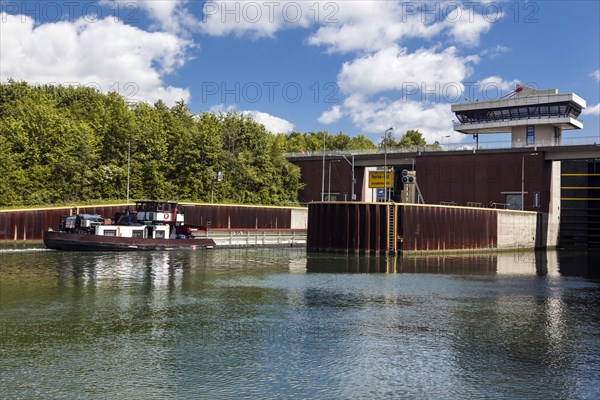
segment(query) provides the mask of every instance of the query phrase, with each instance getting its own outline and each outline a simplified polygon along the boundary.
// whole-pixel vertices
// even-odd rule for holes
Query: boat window
[[[165,231],[158,230],[156,231],[155,232],[155,238],[158,239],[164,239],[165,237]]]
[[[132,233],[132,238],[143,238],[144,234],[144,231],[142,230],[133,230]]]
[[[116,236],[116,230],[104,230],[103,234],[105,235],[103,236],[114,236],[112,237]]]

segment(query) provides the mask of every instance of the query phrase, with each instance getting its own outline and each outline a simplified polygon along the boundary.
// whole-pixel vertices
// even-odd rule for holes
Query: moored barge
[[[123,212],[115,214],[114,219],[106,219],[99,215],[81,214],[62,218],[59,231],[48,230],[44,235],[44,244],[50,249],[72,251],[126,251],[188,249],[194,250],[212,248],[216,245],[212,239],[204,238],[200,239],[194,237],[193,232],[207,228],[185,225],[183,212],[175,202],[142,201],[136,203],[134,210],[127,209]]]

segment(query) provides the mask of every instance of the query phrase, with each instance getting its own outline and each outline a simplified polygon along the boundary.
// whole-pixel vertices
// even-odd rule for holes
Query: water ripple
[[[596,315],[600,300],[600,286],[595,279],[553,276],[550,280],[535,274],[501,275],[422,273],[379,274],[327,273],[298,273],[298,252],[287,255],[279,250],[214,253],[175,252],[122,254],[45,252],[4,255],[0,268],[0,398],[209,398],[499,398],[600,398],[600,322]]]

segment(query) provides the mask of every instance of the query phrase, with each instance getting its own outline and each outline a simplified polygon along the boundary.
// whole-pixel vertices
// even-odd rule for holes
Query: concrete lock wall
[[[497,223],[497,249],[515,249],[532,248],[536,247],[536,239],[538,214],[534,212],[509,211],[499,210],[497,213],[498,222]]]
[[[307,229],[308,219],[308,208],[291,208],[291,224],[290,229]]]
[[[560,216],[561,194],[561,161],[554,161],[552,164],[552,171],[550,203],[548,217],[548,224],[546,232],[547,241],[546,244],[547,247],[557,247],[559,239]]]

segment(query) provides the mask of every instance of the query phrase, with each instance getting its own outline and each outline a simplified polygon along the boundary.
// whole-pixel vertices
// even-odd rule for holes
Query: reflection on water
[[[66,253],[18,248],[0,249],[0,398],[212,398],[295,398],[300,397],[361,398],[502,397],[515,398],[600,398],[600,289],[597,254],[542,252],[396,257],[352,256],[306,254],[298,249],[268,249],[131,253]]]
[[[308,272],[347,273],[419,273],[442,274],[470,274],[513,275],[564,276],[600,277],[600,253],[588,252],[526,251],[513,252],[485,253],[467,253],[463,252],[438,255],[425,254],[421,255],[391,256],[379,256],[363,255],[357,256],[308,253],[307,258],[307,268]]]

